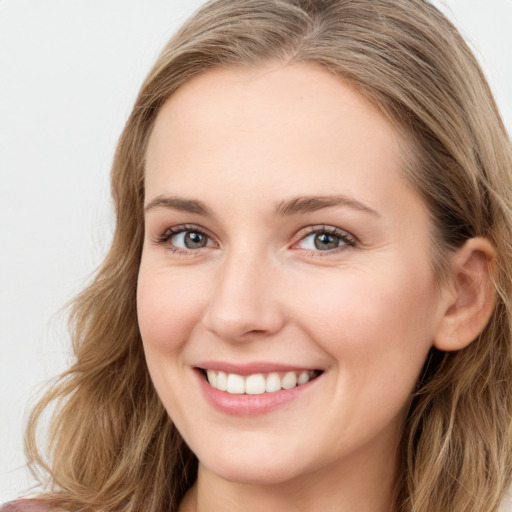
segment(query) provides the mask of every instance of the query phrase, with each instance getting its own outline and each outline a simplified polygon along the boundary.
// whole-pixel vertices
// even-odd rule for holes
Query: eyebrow
[[[327,196],[303,196],[280,202],[276,208],[275,214],[278,216],[285,216],[308,213],[331,207],[343,207],[357,210],[368,213],[379,218],[381,216],[377,211],[365,204],[353,198],[342,195],[329,195]]]
[[[334,207],[342,207],[349,208],[368,213],[379,218],[380,214],[377,211],[365,204],[353,198],[342,195],[338,195],[332,196],[328,195],[326,196],[302,196],[293,198],[279,202],[276,206],[274,216],[289,216],[314,212],[322,209]],[[152,200],[144,207],[144,211],[147,212],[159,207],[210,217],[214,216],[214,212],[199,200],[165,196],[161,195]]]
[[[144,211],[147,212],[158,207],[163,207],[169,209],[191,213],[209,217],[213,216],[213,212],[203,202],[192,199],[187,199],[178,197],[158,196],[150,202],[144,207]]]

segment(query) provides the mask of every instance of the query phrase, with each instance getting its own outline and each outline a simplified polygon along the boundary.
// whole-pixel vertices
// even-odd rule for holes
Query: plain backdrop
[[[0,504],[26,492],[31,483],[30,475],[24,467],[22,436],[29,406],[40,392],[44,383],[64,369],[69,359],[69,343],[62,306],[88,281],[108,247],[113,227],[113,219],[109,197],[109,170],[116,142],[143,78],[166,40],[202,1],[196,0],[0,0]],[[436,0],[436,4],[457,24],[477,54],[488,76],[510,133],[512,128],[512,0]]]

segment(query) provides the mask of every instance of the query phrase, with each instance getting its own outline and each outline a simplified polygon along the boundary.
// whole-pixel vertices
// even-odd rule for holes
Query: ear
[[[455,253],[451,265],[451,286],[442,294],[446,299],[443,304],[444,314],[438,327],[435,338],[434,345],[437,349],[444,351],[455,351],[466,347],[480,334],[487,324],[494,309],[496,298],[496,293],[493,282],[493,276],[496,254],[492,244],[487,240],[479,237],[470,239]]]

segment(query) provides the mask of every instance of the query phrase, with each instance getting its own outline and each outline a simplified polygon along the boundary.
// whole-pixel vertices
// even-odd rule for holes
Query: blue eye
[[[296,245],[298,248],[307,250],[318,251],[330,251],[338,249],[348,245],[349,246],[354,246],[356,241],[347,233],[337,228],[322,228],[309,234],[301,239]]]

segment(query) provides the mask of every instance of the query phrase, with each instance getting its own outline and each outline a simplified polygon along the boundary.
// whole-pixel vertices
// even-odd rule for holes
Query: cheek
[[[313,293],[301,294],[300,308],[302,329],[329,353],[345,378],[353,385],[363,386],[402,385],[405,390],[414,385],[429,350],[433,343],[436,323],[436,295],[434,283],[429,273],[416,271],[404,265],[402,271],[399,265],[389,268],[387,272],[346,272],[340,281],[330,280],[317,287]]]
[[[147,366],[155,388],[166,410],[178,425],[189,425],[184,419],[195,415],[182,406],[195,400],[194,396],[189,396],[190,390],[182,385],[188,377],[185,350],[192,332],[199,322],[202,305],[201,299],[204,293],[198,293],[198,287],[168,270],[156,269],[142,262],[139,273],[137,295],[137,309],[139,328],[141,334]],[[186,426],[185,431],[190,427]]]
[[[201,315],[204,292],[197,281],[188,282],[169,272],[153,271],[141,264],[138,281],[137,298],[137,310],[139,327],[146,352],[170,353],[179,349],[186,341]]]
[[[400,425],[427,355],[432,345],[435,324],[433,310],[435,294],[427,279],[399,279],[400,273],[390,280],[358,274],[357,278],[345,277],[344,286],[330,286],[322,290],[322,298],[309,296],[303,311],[310,310],[309,317],[303,317],[303,325],[310,335],[330,356],[335,370],[332,374],[336,396],[331,402],[341,404],[337,410],[332,411],[333,423],[346,423],[346,432],[355,439],[369,439],[378,429],[388,425]],[[345,418],[346,411],[352,411],[351,418]]]

